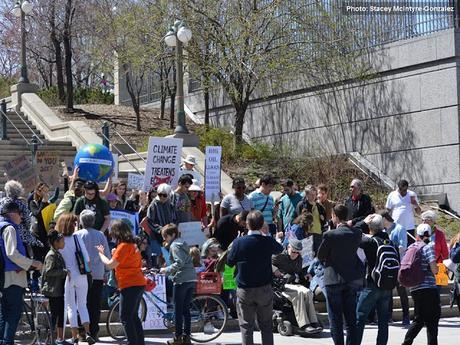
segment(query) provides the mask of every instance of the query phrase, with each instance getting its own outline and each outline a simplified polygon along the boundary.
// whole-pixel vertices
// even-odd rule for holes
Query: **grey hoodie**
[[[172,264],[166,268],[165,274],[172,276],[173,284],[180,284],[197,280],[196,272],[193,265],[192,258],[189,253],[189,247],[186,242],[181,239],[182,238],[177,238],[171,243],[169,251]]]

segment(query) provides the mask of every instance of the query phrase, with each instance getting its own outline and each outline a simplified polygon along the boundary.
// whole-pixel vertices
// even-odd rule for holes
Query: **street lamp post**
[[[191,30],[186,27],[182,21],[176,21],[165,37],[165,43],[171,47],[175,47],[176,63],[176,73],[177,89],[176,93],[177,111],[177,125],[174,132],[176,134],[190,134],[186,126],[184,106],[184,96],[183,73],[183,45],[189,42],[192,36]]]
[[[16,17],[20,18],[21,24],[21,73],[19,83],[29,83],[27,70],[26,51],[26,39],[25,16],[30,14],[33,8],[32,4],[26,0],[17,1],[17,2],[13,9],[13,13]]]

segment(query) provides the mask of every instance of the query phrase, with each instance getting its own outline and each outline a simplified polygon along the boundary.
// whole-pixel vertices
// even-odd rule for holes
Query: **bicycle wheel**
[[[221,335],[225,328],[228,318],[228,312],[227,307],[223,300],[217,296],[213,295],[196,295],[191,302],[191,326],[192,330],[191,339],[196,342],[203,343],[211,341]]]
[[[28,345],[32,345],[35,343],[34,322],[33,317],[32,310],[29,304],[25,300],[23,303],[23,309],[15,334],[15,340],[23,344]]]
[[[37,306],[35,310],[34,320],[35,334],[35,342],[33,342],[37,345],[53,345],[53,330],[50,315],[48,309],[41,303],[37,303]]]
[[[115,340],[119,341],[123,341],[126,337],[123,325],[121,321],[119,312],[120,304],[119,298],[111,307],[107,318],[106,325],[107,331],[110,336]],[[147,310],[146,303],[143,297],[141,301],[138,314],[141,321],[145,321]]]

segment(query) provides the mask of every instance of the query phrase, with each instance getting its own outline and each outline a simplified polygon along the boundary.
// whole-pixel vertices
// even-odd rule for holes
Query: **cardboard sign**
[[[163,321],[163,317],[161,312],[166,313],[167,311],[167,304],[161,301],[167,301],[166,300],[166,289],[165,276],[157,274],[154,276],[149,276],[149,278],[155,281],[156,285],[155,289],[150,293],[145,293],[144,298],[146,303],[147,309],[146,317],[143,323],[143,330],[165,329],[166,328]],[[154,293],[159,299],[152,297]],[[159,308],[161,311],[160,313]]]
[[[201,222],[185,222],[178,224],[178,229],[181,234],[181,238],[190,246],[198,245],[200,246],[206,241],[206,237],[201,229]]]
[[[221,163],[222,147],[218,146],[206,146],[205,172],[205,194],[206,202],[210,202],[213,203],[220,200],[221,184]]]
[[[168,138],[150,137],[148,148],[148,152],[143,190],[147,192],[152,188],[164,183],[170,184],[171,186],[176,187],[180,173],[181,153],[183,140],[175,138]]]
[[[128,225],[131,229],[134,235],[137,235],[139,231],[139,228],[138,213],[134,213],[126,211],[120,210],[112,210],[110,211],[111,223],[116,220],[120,220]]]
[[[56,151],[38,151],[36,154],[36,169],[38,176],[39,181],[46,183],[48,186],[53,187],[59,186],[60,169],[59,160],[59,153]]]
[[[15,180],[19,181],[22,185],[26,193],[31,192],[35,187],[37,183],[37,176],[35,168],[31,165],[31,159],[29,155],[22,155],[17,157],[6,163],[5,162],[4,168],[9,180]]]
[[[130,189],[142,190],[144,182],[144,175],[142,174],[128,173],[128,175],[127,188]]]

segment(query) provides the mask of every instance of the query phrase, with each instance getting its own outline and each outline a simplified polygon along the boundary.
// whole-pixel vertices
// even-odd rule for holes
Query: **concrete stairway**
[[[28,127],[29,126],[43,142],[43,145],[38,145],[38,150],[58,151],[60,155],[60,160],[70,161],[74,158],[76,151],[70,142],[62,141],[52,141],[46,140],[44,136],[40,133],[34,125],[20,114],[13,112],[7,112],[8,117],[16,127],[15,129],[8,120],[7,125],[7,132],[8,140],[0,140],[0,190],[2,190],[7,179],[4,175],[4,164],[10,160],[23,154],[31,156],[31,149],[24,140],[23,135],[30,143],[33,133]]]

